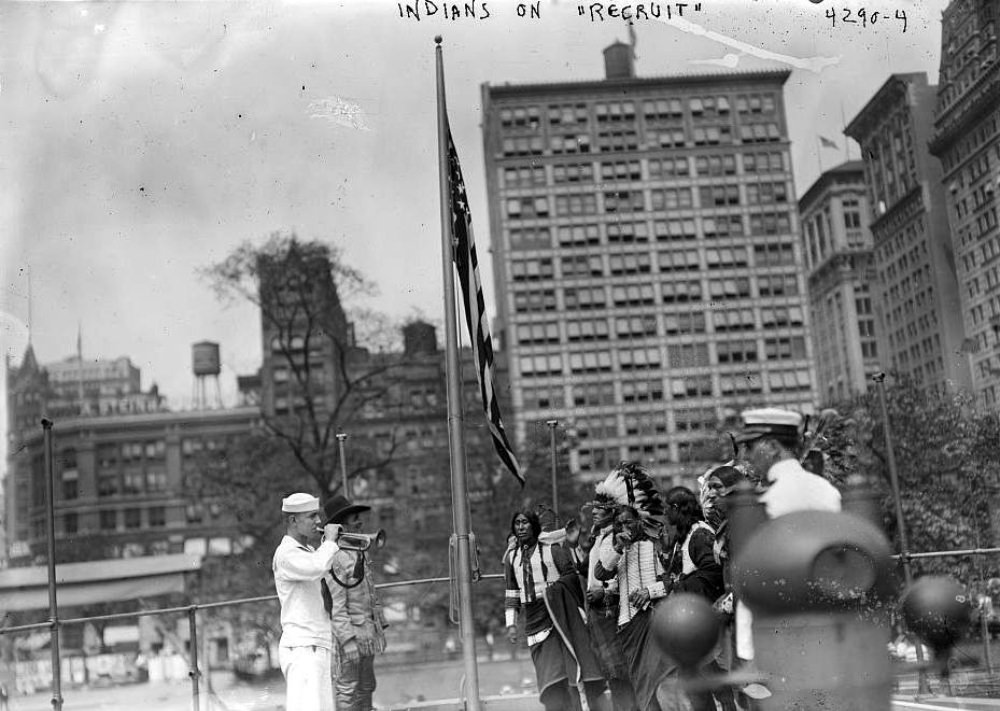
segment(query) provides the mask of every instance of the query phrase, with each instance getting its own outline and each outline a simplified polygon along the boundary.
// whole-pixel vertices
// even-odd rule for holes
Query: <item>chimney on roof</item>
[[[620,41],[616,42],[603,50],[607,80],[635,78],[633,47]]]

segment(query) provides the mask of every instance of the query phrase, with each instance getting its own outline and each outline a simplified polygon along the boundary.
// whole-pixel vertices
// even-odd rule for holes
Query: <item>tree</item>
[[[340,249],[317,241],[303,242],[294,235],[274,234],[260,246],[245,242],[222,260],[200,271],[223,301],[247,300],[260,309],[264,346],[264,361],[262,367],[262,417],[267,431],[286,445],[301,469],[311,477],[324,497],[342,488],[337,434],[345,431],[368,405],[385,400],[392,388],[392,371],[400,365],[399,359],[376,358],[357,345],[353,323],[349,324],[343,303],[372,294],[373,286],[360,272],[344,263]],[[348,478],[390,462],[396,443],[394,431],[389,447],[353,446]],[[382,327],[365,335],[387,342],[386,319],[365,309],[362,323]]]
[[[895,377],[884,393],[898,474],[902,509],[911,553],[956,550],[996,545],[997,531],[987,503],[995,496],[1000,478],[1000,460],[995,456],[1000,438],[1000,420],[995,413],[980,411],[968,393],[932,393],[907,378]],[[885,530],[898,549],[898,530],[890,483],[884,421],[877,391],[873,390],[849,402],[840,403],[819,443],[825,454],[825,475],[841,485],[853,476],[865,477],[881,491]],[[946,573],[964,581],[996,574],[996,565],[987,571],[985,558],[944,557],[913,560],[915,573]]]

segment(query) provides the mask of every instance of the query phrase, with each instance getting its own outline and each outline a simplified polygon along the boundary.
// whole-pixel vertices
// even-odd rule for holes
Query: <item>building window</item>
[[[702,235],[708,239],[742,236],[744,233],[742,216],[736,215],[728,215],[730,216],[712,217],[706,217],[702,218]]]
[[[701,366],[710,364],[708,356],[708,343],[681,343],[667,346],[667,358],[671,368],[696,368]]]
[[[609,260],[610,274],[615,275],[642,274],[651,272],[651,261],[648,253],[635,253],[629,254],[612,255]]]
[[[124,524],[126,529],[136,529],[141,527],[141,509],[135,508],[126,509],[124,513]]]
[[[717,309],[713,310],[713,323],[715,332],[722,332],[746,330],[754,330],[755,324],[753,309],[749,308],[743,309]]]
[[[546,289],[547,290],[525,291],[516,291],[514,294],[514,307],[517,312],[526,312],[555,311],[557,307],[555,291]]]
[[[692,193],[691,188],[677,188],[659,189],[651,191],[651,209],[656,211],[668,209],[689,208],[693,206]]]
[[[125,495],[142,493],[145,489],[145,473],[141,470],[131,470],[125,472],[123,476],[123,492]]]
[[[506,205],[508,218],[512,220],[521,219],[543,218],[549,216],[549,205],[547,197],[526,197],[508,199]]]
[[[689,164],[687,158],[665,158],[661,159],[650,159],[648,163],[649,179],[661,179],[667,177],[681,177],[689,175]]]
[[[662,298],[664,303],[681,303],[702,300],[702,285],[700,280],[693,280],[689,281],[675,281],[667,282],[662,285]]]
[[[65,500],[73,500],[79,498],[79,475],[77,469],[67,469],[62,472],[61,478],[62,482],[62,498]]]
[[[116,530],[117,526],[117,511],[111,510],[101,510],[99,513],[99,521],[100,529],[106,531]]]
[[[571,342],[578,342],[602,340],[608,340],[609,336],[609,331],[608,324],[606,319],[589,319],[587,320],[575,320],[566,322],[567,330],[567,339]]]
[[[649,236],[646,222],[631,222],[617,223],[609,223],[606,225],[608,242],[612,244],[623,243],[647,242]]]
[[[577,256],[563,257],[561,260],[561,274],[563,278],[603,276],[604,272],[603,265],[603,261],[600,255],[575,255]]]
[[[555,206],[556,214],[560,216],[593,214],[597,214],[597,204],[596,195],[589,193],[581,193],[577,194],[557,195],[555,198]]]
[[[720,341],[715,344],[715,353],[720,363],[753,363],[757,362],[757,341],[746,340],[744,341]]]
[[[112,473],[104,472],[100,472],[97,479],[98,496],[103,497],[116,496],[119,492],[119,476],[116,471]]]
[[[572,373],[609,372],[612,368],[611,354],[607,351],[591,351],[593,352],[575,353],[569,353],[570,369]]]
[[[545,323],[535,323],[518,325],[516,330],[518,342],[524,344],[558,343],[560,339],[558,323],[552,322]]]
[[[706,250],[706,264],[708,269],[725,269],[735,267],[743,267],[748,265],[747,249],[740,247],[738,248],[711,248]]]
[[[78,513],[66,513],[63,517],[63,532],[66,534],[76,534],[78,531]]]
[[[638,160],[628,161],[604,162],[600,164],[602,181],[606,182],[621,181],[636,181],[641,180],[641,168]]]
[[[755,245],[754,250],[755,266],[793,265],[796,263],[793,243],[771,243],[766,245]]]
[[[600,244],[600,237],[598,225],[594,224],[566,226],[559,228],[559,242],[560,246],[568,246],[595,245]]]
[[[747,204],[751,205],[764,204],[786,203],[788,200],[787,185],[783,182],[762,182],[764,183],[750,184],[746,185]]]
[[[698,250],[677,250],[679,251],[658,252],[658,267],[661,272],[691,270],[699,270],[701,266]]]
[[[631,212],[640,212],[644,210],[645,206],[644,196],[642,191],[613,191],[604,193],[604,213]]]
[[[589,183],[594,181],[594,171],[592,163],[575,163],[573,164],[558,164],[553,167],[553,175],[554,183],[558,184],[577,183]]]
[[[784,172],[784,164],[783,153],[779,151],[776,152],[747,153],[743,155],[743,167],[745,173]]]
[[[615,400],[614,387],[613,383],[603,382],[598,383],[576,383],[572,385],[573,402],[575,406],[589,406],[614,404]]]
[[[726,300],[747,298],[750,297],[750,279],[747,277],[734,277],[710,282],[710,298],[713,300]]]
[[[693,240],[697,238],[697,232],[694,219],[683,219],[659,220],[654,222],[654,231],[657,241]]]
[[[149,527],[166,527],[166,509],[162,506],[149,507],[148,511]]]
[[[536,228],[515,229],[508,231],[508,239],[511,250],[530,250],[547,249],[551,247],[551,238],[548,228],[542,227]]]
[[[512,166],[504,169],[504,186],[508,188],[513,188],[546,185],[546,179],[544,167],[535,165],[528,166]]]
[[[768,361],[798,359],[802,359],[806,358],[806,345],[804,337],[792,337],[788,338],[773,338],[765,339],[765,356]]]
[[[664,327],[665,333],[669,335],[680,334],[687,334],[704,333],[706,330],[706,320],[703,312],[692,312],[671,314],[669,313],[664,315]]]
[[[664,394],[664,390],[662,380],[658,379],[626,380],[622,380],[622,397],[624,403],[647,402],[654,402],[663,400]]]
[[[652,315],[644,315],[619,318],[616,321],[616,335],[618,339],[643,338],[657,335],[657,326],[656,317]]]
[[[548,356],[540,355],[531,357],[523,357],[519,359],[521,374],[526,377],[534,377],[558,374],[562,372],[562,363],[561,356],[557,355],[550,355]]]
[[[615,286],[612,290],[612,300],[616,306],[631,306],[650,305],[655,303],[655,296],[652,284],[634,284],[626,286]]]
[[[799,292],[797,275],[791,274],[778,274],[776,275],[766,275],[757,277],[758,290],[760,297],[787,296],[797,296]]]
[[[553,260],[550,258],[540,258],[538,259],[524,259],[512,260],[511,265],[511,274],[514,281],[548,280],[554,278],[554,271]]]
[[[536,409],[561,408],[564,406],[563,397],[563,386],[541,386],[543,387],[523,388],[523,407],[526,409]]]
[[[583,310],[604,308],[606,305],[606,296],[604,288],[600,287],[583,287],[579,288],[568,288],[564,290],[565,309],[579,309]]]
[[[681,399],[713,396],[712,376],[707,374],[700,374],[698,375],[690,375],[678,378],[673,378],[671,382],[671,391],[674,399]],[[707,359],[707,347],[706,349],[706,361]]]
[[[648,347],[646,348],[622,349],[618,351],[619,360],[619,364],[622,370],[655,369],[661,367],[661,359],[659,347]]]

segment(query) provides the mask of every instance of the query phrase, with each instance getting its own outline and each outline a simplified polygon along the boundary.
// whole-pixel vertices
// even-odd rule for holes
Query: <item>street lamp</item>
[[[558,420],[553,419],[546,421],[550,434],[551,475],[552,497],[552,507],[557,516],[559,511],[557,483],[557,459],[555,435]]]
[[[887,452],[887,460],[894,502],[900,548],[900,555],[903,567],[905,584],[908,589],[913,581],[907,532],[902,509],[899,481],[894,452],[885,394],[885,381],[886,375],[883,371],[872,375],[872,379],[877,385],[881,412],[885,434],[885,444]],[[918,689],[920,693],[929,693],[925,672],[921,669],[918,676]],[[922,664],[924,660],[922,646],[918,639],[915,648],[918,663]]]
[[[48,587],[51,634],[51,654],[53,689],[52,704],[54,711],[62,711],[63,701],[61,690],[61,663],[59,643],[59,633],[55,565],[54,484],[52,451],[53,447],[52,436],[53,421],[42,417],[41,422],[43,430],[46,489],[48,548]]]
[[[344,433],[338,433],[335,435],[338,442],[341,470],[343,490],[343,494],[345,497],[349,497],[348,485],[348,477],[346,464],[344,443],[348,435]]]

